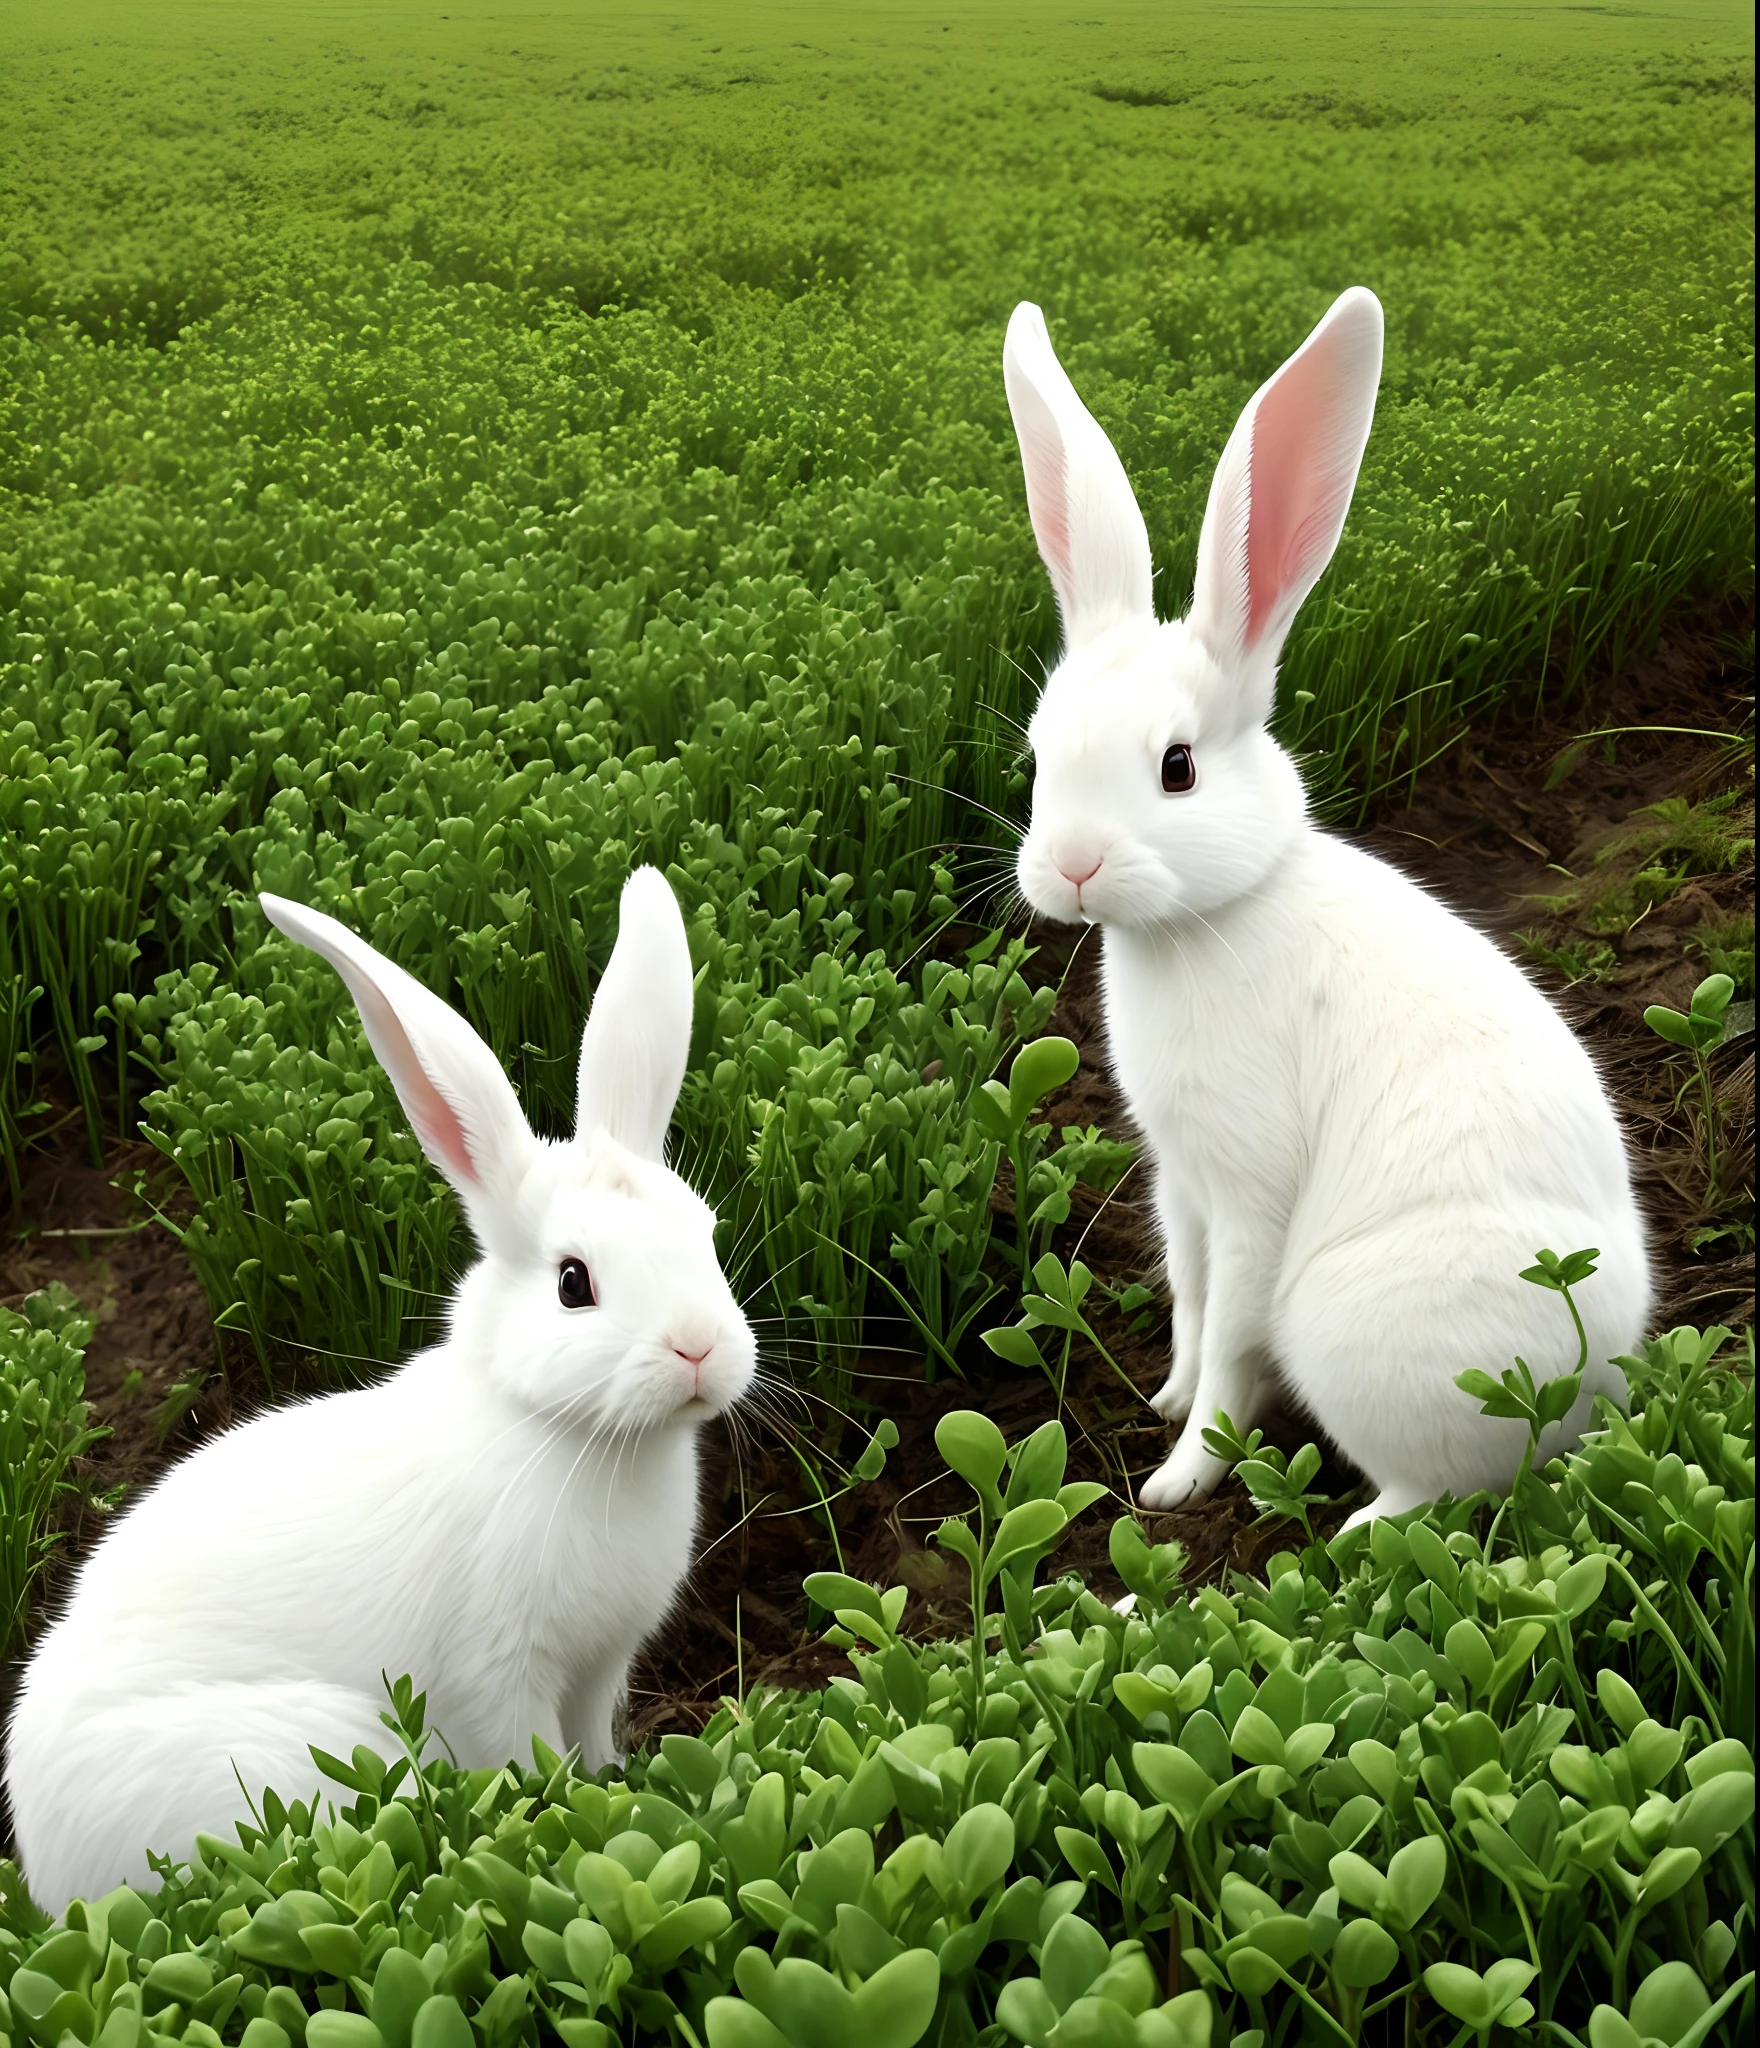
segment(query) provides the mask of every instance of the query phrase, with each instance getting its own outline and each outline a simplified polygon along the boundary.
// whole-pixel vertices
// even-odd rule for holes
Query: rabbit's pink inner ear
[[[1069,517],[1068,465],[1062,438],[1050,413],[1032,393],[1025,402],[1017,396],[1015,403],[1030,517],[1039,551],[1060,594],[1070,590],[1074,576]]]
[[[1249,651],[1314,583],[1337,543],[1354,486],[1359,449],[1345,343],[1336,329],[1322,334],[1295,357],[1261,394],[1252,425],[1247,556],[1248,604],[1244,644]]]
[[[433,1082],[416,1053],[403,1024],[379,990],[363,977],[348,977],[356,983],[353,990],[375,1050],[387,1072],[423,1149],[457,1187],[479,1186],[481,1176],[471,1151],[463,1122]]]

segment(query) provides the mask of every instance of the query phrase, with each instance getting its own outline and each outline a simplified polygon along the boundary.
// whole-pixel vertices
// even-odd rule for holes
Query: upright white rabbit
[[[1582,1430],[1594,1391],[1625,1392],[1612,1358],[1640,1338],[1651,1298],[1645,1237],[1615,1116],[1587,1054],[1546,1000],[1493,944],[1394,869],[1311,824],[1297,767],[1267,731],[1279,652],[1296,611],[1334,553],[1368,437],[1383,347],[1380,303],[1360,287],[1341,296],[1302,347],[1251,399],[1220,458],[1201,532],[1193,606],[1184,621],[1156,621],[1146,529],[1118,456],[1055,358],[1039,308],[1019,305],[1008,328],[1004,368],[1035,534],[1059,603],[1066,644],[1029,728],[1037,770],[1018,878],[1037,911],[1103,927],[1103,1000],[1112,1060],[1151,1161],[1173,1304],[1173,1368],[1154,1405],[1187,1428],[1140,1493],[1144,1505],[1169,1509],[1210,1490],[1224,1471],[1199,1434],[1220,1408],[1245,1428],[1274,1375],[1380,1491],[1354,1521],[1510,1479],[1525,1426],[1486,1419],[1452,1381],[1467,1366],[1498,1371],[1520,1353],[1542,1380],[1574,1367],[1578,1342],[1562,1302],[1518,1278],[1537,1249],[1600,1248],[1600,1270],[1576,1293],[1589,1339],[1589,1368],[1576,1408],[1546,1439],[1546,1453]]]
[[[409,1673],[429,1694],[429,1718],[465,1766],[491,1765],[528,1751],[534,1731],[559,1751],[578,1741],[590,1768],[613,1758],[612,1716],[635,1651],[666,1612],[689,1566],[698,1511],[697,1424],[738,1400],[753,1376],[755,1340],[717,1262],[712,1211],[663,1163],[663,1141],[687,1062],[693,984],[683,920],[664,877],[643,868],[625,886],[618,939],[582,1038],[575,1140],[537,1139],[495,1057],[460,1015],[332,918],[265,895],[270,920],[337,967],[426,1153],[458,1192],[482,1255],[457,1286],[445,1340],[373,1386],[266,1411],[176,1466],[119,1521],[80,1570],[67,1611],[43,1637],[26,1671],[10,1732],[5,1780],[26,1880],[44,1909],[148,1877],[147,1848],[185,1856],[199,1828],[221,1833],[266,1784],[291,1798],[317,1783],[308,1742],[345,1757],[362,1742],[385,1754],[383,1674]]]

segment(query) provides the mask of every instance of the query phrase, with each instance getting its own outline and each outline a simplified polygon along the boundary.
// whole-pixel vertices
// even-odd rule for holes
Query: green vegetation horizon
[[[1,151],[0,331],[25,339],[0,449],[0,550],[9,586],[93,530],[56,517],[66,496],[146,500],[101,528],[118,570],[256,567],[247,498],[263,478],[342,517],[360,507],[365,451],[406,453],[410,426],[470,429],[402,466],[412,528],[515,475],[564,502],[571,483],[737,476],[745,517],[888,477],[906,502],[930,479],[994,495],[999,563],[1029,586],[978,622],[1043,657],[1055,636],[1027,530],[998,367],[1001,329],[1015,301],[1033,296],[1137,483],[1155,544],[1162,609],[1183,609],[1207,477],[1240,401],[1348,282],[1371,283],[1390,316],[1381,411],[1341,558],[1291,643],[1282,718],[1323,799],[1346,805],[1414,772],[1475,703],[1574,682],[1595,654],[1643,635],[1682,592],[1753,578],[1737,519],[1751,497],[1751,177],[1752,25],[1745,9],[1676,0],[1652,8],[1409,4],[1120,6],[1084,18],[1047,4],[907,9],[878,17],[800,7],[674,8],[167,4],[146,13],[95,0],[49,9],[25,1],[0,29],[13,100]],[[460,359],[416,364],[398,316],[441,315]],[[611,343],[568,361],[529,345],[569,313]],[[107,432],[72,437],[74,399],[99,407]],[[143,512],[192,514],[195,531],[148,530]],[[839,557],[834,502],[815,569]],[[414,272],[435,303],[399,305]]]

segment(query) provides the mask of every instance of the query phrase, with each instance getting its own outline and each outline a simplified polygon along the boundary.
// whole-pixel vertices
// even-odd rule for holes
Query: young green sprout
[[[1685,1014],[1663,1005],[1650,1005],[1643,1014],[1648,1028],[1669,1043],[1686,1051],[1693,1061],[1693,1073],[1682,1087],[1681,1095],[1697,1081],[1700,1096],[1708,1189],[1712,1200],[1716,1199],[1720,1164],[1722,1109],[1711,1071],[1711,1057],[1728,1038],[1733,1020],[1730,1014],[1736,984],[1728,974],[1713,973],[1698,984]]]

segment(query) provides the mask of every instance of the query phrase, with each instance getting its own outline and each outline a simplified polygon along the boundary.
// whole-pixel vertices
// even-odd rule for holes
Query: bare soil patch
[[[218,1371],[224,1338],[214,1330],[211,1310],[175,1236],[133,1191],[143,1175],[159,1180],[164,1162],[154,1148],[141,1141],[112,1141],[100,1167],[90,1163],[81,1122],[69,1113],[59,1131],[25,1155],[22,1212],[0,1240],[0,1303],[15,1309],[27,1294],[58,1281],[65,1284],[97,1326],[85,1353],[86,1393],[95,1418],[108,1432],[88,1460],[92,1491],[101,1494],[122,1487],[132,1494],[149,1485],[167,1463],[232,1416],[225,1374]],[[69,1532],[69,1550],[77,1550],[90,1532],[78,1523]]]
[[[1629,662],[1568,713],[1534,723],[1512,714],[1467,734],[1423,773],[1408,807],[1384,806],[1358,837],[1528,960],[1593,1048],[1627,1120],[1655,1238],[1660,1328],[1682,1321],[1739,1325],[1752,1319],[1752,1039],[1717,1056],[1729,1134],[1719,1192],[1707,1190],[1701,1137],[1690,1105],[1677,1099],[1683,1070],[1641,1020],[1649,1002],[1682,1008],[1707,967],[1706,933],[1727,933],[1752,911],[1752,750],[1730,742],[1752,719],[1752,612],[1731,607],[1711,618],[1677,621],[1655,653]],[[835,1544],[822,1513],[804,1505],[799,1469],[778,1432],[762,1422],[706,1436],[703,1553],[687,1590],[634,1673],[629,1731],[636,1740],[702,1725],[720,1696],[755,1682],[813,1685],[843,1666],[819,1640],[800,1585],[806,1572],[833,1567],[913,1587],[909,1625],[927,1634],[960,1626],[965,1578],[928,1539],[941,1517],[965,1505],[934,1451],[934,1424],[951,1407],[980,1406],[1013,1440],[1053,1412],[1047,1380],[1009,1372],[974,1343],[966,1377],[925,1380],[907,1333],[876,1320],[854,1381],[858,1417],[839,1433],[846,1456],[881,1415],[901,1432],[883,1476],[835,1504]],[[175,1237],[134,1190],[139,1178],[177,1213],[150,1146],[118,1140],[95,1168],[66,1117],[29,1154],[22,1209],[0,1234],[0,1299],[10,1306],[50,1280],[64,1281],[99,1322],[86,1359],[90,1405],[109,1433],[90,1460],[93,1490],[138,1493],[171,1461],[261,1397],[255,1366],[213,1323]],[[1072,1475],[1106,1481],[1122,1505],[1166,1452],[1167,1432],[1145,1403],[1165,1372],[1165,1302],[1145,1192],[1134,1172],[1107,1201],[1083,1191],[1058,1244],[1112,1283],[1138,1279],[1159,1291],[1147,1328],[1130,1332],[1115,1315],[1100,1325],[1131,1384],[1077,1352],[1065,1397]],[[1093,946],[1067,930],[1042,930],[1037,971],[1065,981],[1052,1024],[1082,1048],[1083,1070],[1050,1109],[1055,1122],[1128,1129],[1106,1069]],[[1180,1539],[1199,1578],[1262,1565],[1288,1532],[1258,1527],[1241,1487],[1230,1481],[1211,1502],[1151,1522],[1155,1540]],[[1707,872],[1692,854],[1649,856],[1655,805],[1683,798],[1723,820],[1723,850],[1747,837],[1748,851]],[[1076,1529],[1059,1556],[1108,1589],[1105,1504]],[[90,1511],[70,1528],[37,1615],[50,1612],[101,1519]],[[839,1437],[803,1402],[796,1423],[821,1449],[836,1452]],[[1310,1434],[1298,1416],[1271,1417],[1267,1434],[1290,1450]],[[1343,1496],[1357,1476],[1329,1460],[1319,1482]],[[1634,907],[1629,924],[1606,906],[1622,887]],[[1649,870],[1673,875],[1671,886],[1627,884]]]

